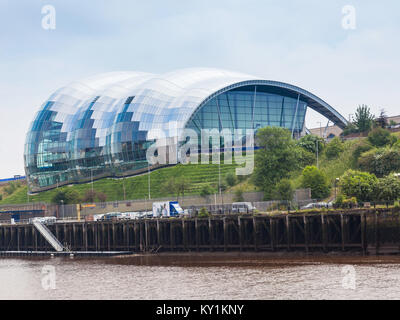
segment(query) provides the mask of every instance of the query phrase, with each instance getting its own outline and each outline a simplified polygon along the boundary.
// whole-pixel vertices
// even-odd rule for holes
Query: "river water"
[[[0,299],[163,299],[353,299],[400,299],[400,257],[362,257],[322,256],[318,257],[249,255],[241,254],[226,255],[222,254],[174,255],[120,257],[96,259],[70,258],[0,258]]]

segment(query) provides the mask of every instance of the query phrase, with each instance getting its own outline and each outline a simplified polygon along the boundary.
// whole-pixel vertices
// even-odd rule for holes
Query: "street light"
[[[335,203],[337,199],[337,185],[340,180],[340,178],[336,178],[335,181]]]
[[[64,220],[64,200],[61,200],[62,215],[62,219]]]

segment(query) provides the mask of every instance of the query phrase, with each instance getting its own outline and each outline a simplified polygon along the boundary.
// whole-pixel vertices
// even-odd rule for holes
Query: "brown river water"
[[[328,299],[400,299],[400,257],[394,256],[371,257],[331,255],[320,256],[249,254],[186,254],[100,258],[0,258],[0,299],[169,299]]]

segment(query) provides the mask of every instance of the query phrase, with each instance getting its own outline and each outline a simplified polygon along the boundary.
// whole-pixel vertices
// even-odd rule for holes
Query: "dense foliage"
[[[303,188],[311,188],[312,199],[322,199],[329,196],[331,187],[327,177],[321,170],[314,166],[307,166],[302,173],[302,177],[301,184]]]
[[[323,148],[324,150],[325,143],[324,139],[315,135],[305,135],[298,140],[296,144],[306,150],[314,154],[317,152],[317,145],[318,147],[318,152],[322,154]]]
[[[264,191],[266,201],[267,200],[272,199],[277,184],[281,179],[288,178],[292,171],[300,168],[304,160],[304,155],[309,153],[302,148],[296,145],[295,141],[292,139],[290,130],[278,127],[267,127],[259,130],[257,134],[257,143],[262,148],[255,153],[255,169],[252,177],[253,183]]]
[[[353,170],[349,170],[340,178],[340,187],[343,194],[348,197],[354,197],[360,201],[373,201],[376,197],[375,192],[378,181],[377,177],[373,174]]]
[[[338,137],[334,137],[327,145],[325,151],[325,153],[328,159],[334,159],[338,157],[339,157],[340,153],[343,152],[344,148],[343,143]]]
[[[380,149],[373,149],[364,153],[359,157],[358,161],[358,165],[361,170],[369,172],[374,174],[379,177],[382,177],[391,173],[400,171],[400,149],[390,148],[382,148]]]

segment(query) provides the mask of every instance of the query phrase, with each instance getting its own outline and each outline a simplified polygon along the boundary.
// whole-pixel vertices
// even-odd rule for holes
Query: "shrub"
[[[379,177],[382,177],[389,174],[400,170],[400,149],[390,148],[382,148],[380,149],[374,149],[364,153],[360,156],[358,162],[358,166],[361,170],[370,172],[374,174]]]
[[[366,152],[367,152],[374,148],[373,147],[368,141],[369,140],[361,140],[355,148],[353,152],[353,160],[355,164],[357,163],[361,155]]]
[[[12,182],[11,182],[4,188],[4,192],[5,191],[7,195],[10,195],[14,193],[18,187],[16,183]]]
[[[202,218],[206,218],[210,216],[210,215],[206,208],[204,206],[202,209],[201,207],[200,213],[199,211],[198,217]]]
[[[215,191],[210,185],[206,184],[207,185],[203,185],[200,191],[200,196],[204,198],[205,198],[214,193],[215,193]]]
[[[239,188],[235,190],[234,201],[237,202],[243,202],[244,200],[243,193],[244,193],[242,188]]]
[[[379,127],[374,129],[368,134],[368,141],[374,146],[378,147],[382,147],[387,145],[391,143],[392,140],[391,135],[391,133],[387,130]]]
[[[375,175],[370,173],[351,170],[348,170],[342,177],[339,184],[342,192],[345,196],[350,197],[354,197],[362,201],[371,201],[376,199],[375,191],[378,180]]]
[[[379,200],[386,201],[394,201],[400,198],[400,179],[397,177],[393,175],[389,175],[389,176],[379,179],[378,184],[377,182],[376,189],[377,197]]]
[[[231,187],[234,187],[232,186],[236,185],[237,181],[236,175],[233,173],[228,173],[225,178],[227,184]]]
[[[89,202],[91,203],[95,202],[96,195],[96,191],[92,190],[87,190],[85,194],[82,199],[83,202]]]
[[[301,183],[302,187],[311,189],[312,198],[317,199],[322,199],[327,197],[330,193],[330,185],[328,182],[327,176],[320,170],[314,166],[308,166],[302,171]]]
[[[352,198],[344,199],[341,206],[343,208],[352,208],[357,207],[358,204],[357,199],[356,197],[350,197]]]
[[[58,190],[55,195],[52,197],[51,202],[57,204],[61,204],[63,200],[64,205],[65,204],[73,204],[81,202],[79,201],[81,200],[78,192],[74,190]]]
[[[278,200],[283,200],[292,201],[293,199],[294,193],[294,189],[292,184],[290,180],[288,179],[282,179],[276,186],[276,197],[274,197]]]
[[[317,150],[317,140],[318,142],[318,153],[322,153],[323,150],[325,145],[325,140],[315,135],[307,135],[302,137],[297,141],[297,145],[301,147],[305,150],[311,153],[315,154]]]
[[[338,137],[334,137],[327,145],[325,149],[325,154],[328,159],[333,159],[337,158],[344,149],[343,142]]]

